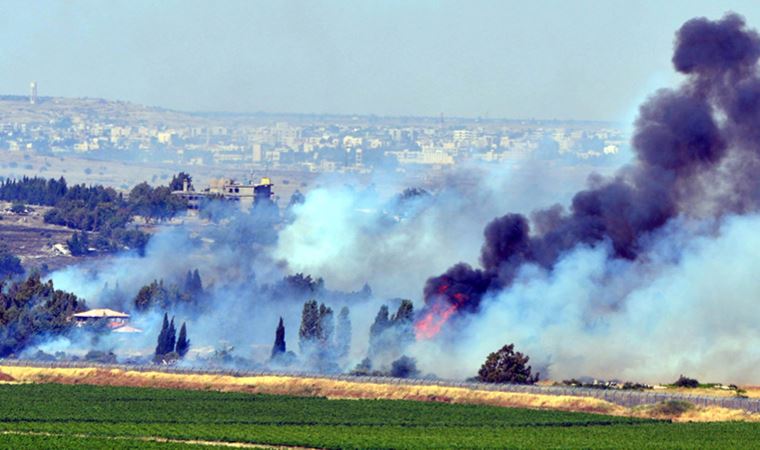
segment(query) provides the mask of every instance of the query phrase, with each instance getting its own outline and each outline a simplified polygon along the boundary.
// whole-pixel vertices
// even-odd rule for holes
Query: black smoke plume
[[[430,337],[436,334],[446,320],[456,312],[477,312],[484,295],[507,289],[522,266],[529,263],[551,270],[563,254],[579,245],[596,246],[604,243],[611,246],[613,259],[634,260],[641,258],[643,243],[648,235],[680,215],[717,217],[727,213],[739,213],[757,210],[760,182],[756,174],[760,166],[760,81],[757,64],[760,53],[760,35],[747,29],[741,16],[731,13],[716,22],[701,17],[688,21],[677,31],[673,61],[674,68],[688,77],[679,89],[660,89],[640,107],[632,141],[636,159],[610,179],[592,176],[587,189],[574,195],[568,211],[558,205],[533,213],[531,221],[519,214],[510,214],[494,219],[485,229],[479,269],[459,262],[441,275],[427,280],[424,290],[426,307],[416,325],[417,337]]]

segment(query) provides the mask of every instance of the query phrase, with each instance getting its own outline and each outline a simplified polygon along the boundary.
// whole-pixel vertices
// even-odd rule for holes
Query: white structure
[[[34,104],[33,105],[37,103],[37,82],[33,80],[30,84],[30,93],[29,100],[30,104]]]

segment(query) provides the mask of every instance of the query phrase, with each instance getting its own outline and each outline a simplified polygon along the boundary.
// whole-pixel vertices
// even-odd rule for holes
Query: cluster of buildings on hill
[[[18,106],[30,114],[12,115],[14,121],[0,121],[0,148],[16,152],[33,152],[45,154],[76,154],[120,159],[203,165],[228,164],[316,171],[370,171],[378,168],[397,170],[410,166],[449,166],[465,160],[497,161],[537,156],[543,158],[602,159],[616,154],[627,140],[622,130],[609,124],[580,122],[554,122],[456,119],[351,117],[253,116],[248,119],[237,117],[226,120],[218,117],[188,116],[188,125],[177,125],[177,119],[168,124],[161,120],[162,112],[152,111],[150,120],[129,118],[135,115],[124,114],[117,120],[110,118],[120,103],[112,102],[68,109],[58,104],[41,116],[32,114],[47,107],[56,100],[37,98],[35,92],[34,102],[18,99]],[[15,107],[13,101],[0,98],[0,111]]]

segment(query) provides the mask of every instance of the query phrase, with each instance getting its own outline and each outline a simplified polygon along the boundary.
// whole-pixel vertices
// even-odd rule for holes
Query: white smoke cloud
[[[430,349],[436,343],[420,343],[421,358],[425,366],[451,377],[471,376],[489,353],[510,342],[533,358],[534,367],[548,367],[551,379],[585,376],[652,382],[669,382],[684,374],[705,381],[743,383],[757,382],[760,359],[760,332],[758,328],[760,280],[755,273],[760,257],[755,250],[760,246],[760,215],[726,217],[713,231],[713,224],[699,224],[677,221],[653,237],[647,257],[636,263],[610,259],[608,247],[579,247],[566,255],[550,273],[533,266],[524,268],[511,288],[485,300],[481,313],[473,317],[456,340],[447,340],[447,347]]]
[[[163,314],[137,312],[129,305],[141,286],[162,278],[165,284],[181,283],[186,272],[199,267],[206,291],[208,306],[199,315],[175,310],[177,327],[186,321],[193,349],[208,354],[223,343],[235,346],[234,354],[263,364],[271,347],[278,318],[284,317],[288,350],[297,350],[302,303],[285,298],[268,302],[261,293],[262,284],[276,282],[284,275],[300,272],[323,278],[329,290],[357,291],[367,282],[373,289],[373,298],[349,305],[353,327],[351,356],[346,367],[352,367],[367,355],[368,331],[380,305],[395,297],[410,298],[420,307],[423,283],[429,276],[446,268],[454,259],[477,263],[482,239],[482,225],[503,209],[529,212],[537,205],[566,199],[583,184],[591,168],[556,166],[526,160],[516,163],[484,166],[466,165],[451,173],[432,197],[413,200],[407,207],[404,219],[396,218],[393,197],[409,186],[399,179],[375,178],[373,184],[383,186],[382,191],[346,186],[346,180],[326,177],[318,182],[322,186],[307,192],[305,203],[295,208],[295,220],[281,230],[275,247],[258,246],[251,243],[249,217],[242,215],[214,226],[187,219],[183,225],[165,225],[151,238],[144,258],[129,252],[68,267],[51,274],[56,287],[84,297],[90,307],[113,307],[104,287],[121,290],[127,302],[121,306],[133,315],[133,325],[144,330],[143,334],[101,338],[95,346],[90,340],[75,336],[46,348],[80,354],[90,349],[116,352],[121,358],[150,353],[154,349]],[[465,359],[451,364],[464,375],[471,375],[478,365]],[[436,365],[426,371],[443,374],[454,373],[449,368]],[[322,299],[337,312],[344,303],[328,298]],[[538,182],[553,178],[557,183]],[[425,355],[414,352],[422,361]]]

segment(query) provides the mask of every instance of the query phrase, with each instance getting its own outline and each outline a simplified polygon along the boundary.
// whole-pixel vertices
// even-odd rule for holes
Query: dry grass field
[[[0,381],[18,383],[49,383],[166,388],[261,394],[273,394],[324,397],[334,399],[375,399],[408,400],[553,410],[598,413],[619,416],[665,419],[681,422],[743,421],[760,422],[760,414],[753,414],[743,411],[717,407],[694,407],[685,412],[669,413],[650,407],[625,408],[596,398],[471,390],[465,388],[424,385],[394,385],[300,377],[272,376],[239,377],[224,375],[175,374],[160,372],[125,371],[118,369],[107,370],[98,368],[53,368],[0,366]]]

